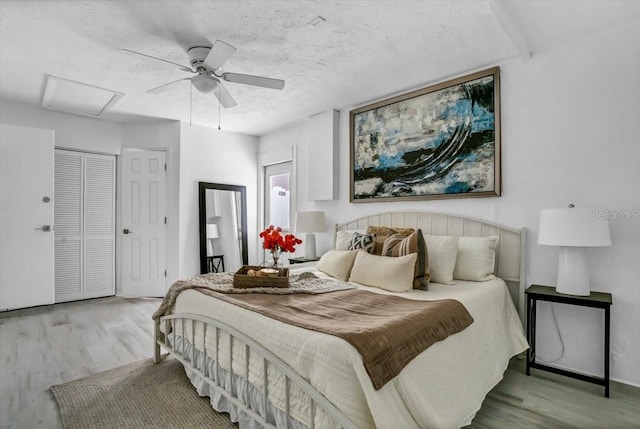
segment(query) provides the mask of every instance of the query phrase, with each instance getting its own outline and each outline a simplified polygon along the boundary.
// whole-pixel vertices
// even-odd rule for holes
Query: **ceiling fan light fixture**
[[[199,92],[206,93],[212,93],[217,88],[219,84],[219,80],[213,77],[204,75],[197,75],[191,78],[192,83]]]

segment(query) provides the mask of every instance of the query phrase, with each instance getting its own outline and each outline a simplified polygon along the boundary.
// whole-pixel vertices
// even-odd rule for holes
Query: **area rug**
[[[226,414],[221,414],[212,409],[207,398],[200,398],[187,378],[181,364],[172,358],[154,366],[152,359],[142,361],[59,385],[52,386],[51,390],[59,407],[62,424],[65,429],[146,429],[157,428],[194,429],[201,428],[224,429],[237,429]]]

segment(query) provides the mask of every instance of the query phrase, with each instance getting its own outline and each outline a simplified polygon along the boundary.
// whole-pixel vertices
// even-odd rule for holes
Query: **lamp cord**
[[[540,357],[536,354],[536,359],[544,363],[554,363],[558,361],[563,358],[565,351],[565,346],[559,327],[555,311],[555,307],[553,303],[550,303],[551,307],[552,316],[558,338],[561,344],[561,349],[560,356],[556,358],[551,360],[547,360]]]

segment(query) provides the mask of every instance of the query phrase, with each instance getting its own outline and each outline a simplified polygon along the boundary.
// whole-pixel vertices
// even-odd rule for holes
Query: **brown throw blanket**
[[[232,294],[220,293],[207,288],[197,287],[198,291],[244,308],[292,325],[336,336],[345,340],[361,354],[363,363],[377,391],[398,374],[412,359],[435,343],[463,330],[472,323],[473,319],[464,306],[456,300],[420,301],[354,289],[321,294],[295,294],[285,295],[263,294]]]

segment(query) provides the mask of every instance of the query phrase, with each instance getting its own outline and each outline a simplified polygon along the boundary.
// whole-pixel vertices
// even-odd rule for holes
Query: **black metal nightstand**
[[[313,258],[309,258],[309,259],[302,257],[298,257],[300,258],[290,258],[289,260],[289,264],[293,265],[294,264],[299,264],[309,262],[319,261],[320,259],[320,257]]]
[[[527,350],[526,375],[530,375],[530,367],[554,373],[603,386],[605,387],[605,397],[609,398],[610,370],[610,310],[612,303],[612,297],[610,293],[593,292],[588,296],[576,296],[557,293],[554,287],[533,285],[524,291],[527,296],[526,314],[527,318],[527,338],[531,347]],[[605,326],[604,333],[604,377],[596,377],[569,371],[537,363],[535,358],[536,317],[537,301],[544,301],[603,309]]]

